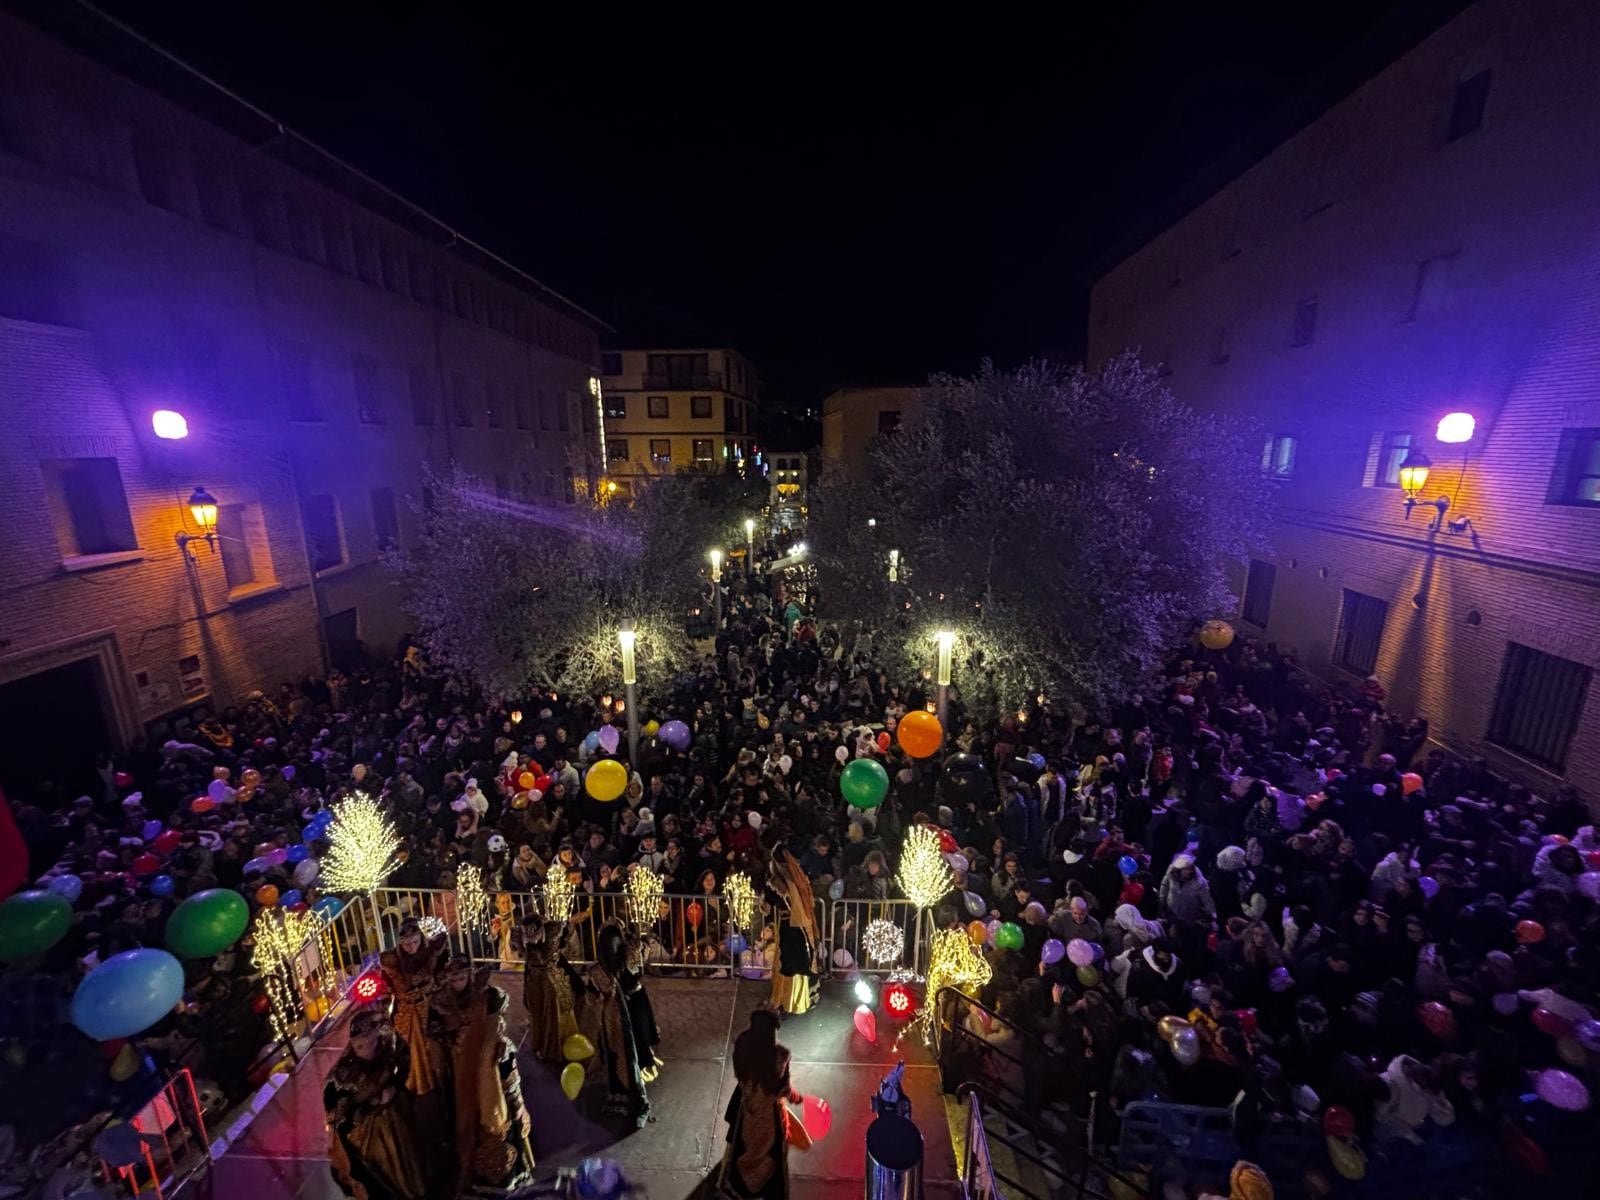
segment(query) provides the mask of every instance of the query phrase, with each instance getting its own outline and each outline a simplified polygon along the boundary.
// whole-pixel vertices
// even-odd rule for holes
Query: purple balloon
[[[598,732],[598,738],[601,748],[608,754],[615,753],[619,743],[619,736],[616,727],[612,725],[603,725]]]
[[[152,819],[144,822],[141,832],[143,840],[148,843],[154,840],[164,830],[161,820]]]
[[[1419,889],[1427,899],[1432,899],[1437,895],[1440,888],[1438,881],[1430,876],[1421,876],[1417,881]]]
[[[1270,990],[1275,993],[1285,992],[1294,986],[1294,980],[1286,967],[1279,966],[1273,968],[1268,978],[1268,985]]]
[[[1066,955],[1066,947],[1061,941],[1055,938],[1046,939],[1041,950],[1041,959],[1047,965],[1053,965],[1059,962]]]
[[[1074,938],[1069,941],[1065,948],[1065,953],[1070,962],[1077,967],[1085,967],[1093,964],[1094,960],[1093,948],[1086,939]]]
[[[682,721],[674,719],[663,722],[658,732],[658,738],[669,746],[681,752],[686,751],[691,743],[692,737],[689,727]]]
[[[292,781],[295,776],[295,768],[292,763],[282,767],[281,772],[282,778],[287,781]]]
[[[287,862],[288,854],[288,847],[277,847],[264,856],[273,865],[282,865]]]
[[[1575,1027],[1573,1037],[1587,1050],[1593,1052],[1600,1052],[1600,1020],[1590,1018],[1578,1023]]]

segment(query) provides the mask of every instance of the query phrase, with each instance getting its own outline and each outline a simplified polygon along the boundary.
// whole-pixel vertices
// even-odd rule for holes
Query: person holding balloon
[[[362,1008],[351,1020],[348,1046],[329,1076],[322,1093],[330,1139],[330,1166],[336,1183],[357,1200],[423,1200],[427,1186],[411,1092],[406,1085],[413,1053],[376,1008]]]
[[[534,914],[524,924],[524,1004],[527,1021],[527,1046],[541,1061],[552,1064],[563,1062],[562,1047],[568,1038],[579,1032],[574,994],[574,973],[565,956],[568,926],[562,921],[547,921]]]
[[[775,1009],[759,1008],[751,1014],[749,1026],[735,1040],[732,1057],[736,1087],[723,1116],[729,1127],[723,1159],[711,1176],[720,1179],[723,1190],[744,1197],[781,1200],[789,1196],[787,1153],[791,1143],[804,1150],[812,1144],[809,1132],[787,1112],[787,1103],[803,1104],[803,1098],[790,1081],[791,1052],[775,1040],[781,1016]]]

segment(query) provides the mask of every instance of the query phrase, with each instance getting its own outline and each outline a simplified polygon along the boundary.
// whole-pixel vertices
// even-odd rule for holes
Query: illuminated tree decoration
[[[936,999],[940,990],[948,985],[971,995],[991,979],[992,971],[989,963],[973,945],[966,929],[938,930],[932,934],[927,994]]]
[[[359,793],[335,805],[333,822],[328,832],[329,850],[321,861],[322,886],[326,891],[371,894],[398,868],[401,838],[374,798]]]
[[[482,883],[482,873],[476,865],[463,863],[457,872],[456,901],[458,914],[462,929],[486,934],[490,926],[490,901]]]
[[[566,872],[556,863],[547,873],[545,881],[539,890],[541,908],[545,921],[565,923],[571,918],[575,902],[575,889]]]
[[[904,950],[904,934],[901,928],[893,922],[883,918],[875,918],[867,924],[862,937],[862,947],[869,961],[877,966],[898,960]]]
[[[923,826],[914,826],[908,831],[902,850],[897,882],[909,900],[919,909],[930,908],[953,888],[953,877],[942,855],[938,833]]]
[[[735,929],[742,931],[748,935],[755,927],[758,910],[758,899],[748,876],[742,872],[735,872],[728,877],[724,887],[724,894]]]
[[[917,1008],[917,998],[910,986],[903,982],[892,982],[884,986],[881,995],[883,1010],[896,1020],[908,1020],[915,1015]]]
[[[626,883],[624,903],[626,915],[630,923],[640,928],[653,925],[659,917],[664,888],[661,878],[649,868],[635,864]]]
[[[310,940],[318,938],[322,962],[332,961],[331,946],[326,944],[326,928],[322,915],[312,910],[296,912],[273,906],[260,911],[254,926],[252,964],[262,975],[264,989],[269,1000],[271,1023],[275,1039],[287,1043],[293,1039],[295,1026],[305,1017],[304,1000],[296,975],[296,963]]]

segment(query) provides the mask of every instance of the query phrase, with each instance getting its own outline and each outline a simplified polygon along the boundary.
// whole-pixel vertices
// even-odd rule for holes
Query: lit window
[[[1409,432],[1390,432],[1381,435],[1379,453],[1372,486],[1396,488],[1400,486],[1400,468],[1410,451],[1414,439]]]
[[[1297,442],[1294,437],[1282,434],[1270,436],[1265,442],[1261,463],[1262,472],[1272,478],[1285,479],[1292,477],[1294,470]]]
[[[650,455],[652,463],[659,466],[670,465],[672,458],[670,439],[650,439]]]
[[[1554,468],[1547,495],[1547,504],[1600,507],[1600,428],[1563,429],[1558,446]]]
[[[715,460],[714,445],[711,439],[697,439],[692,440],[692,448],[693,460],[697,463],[708,463]]]

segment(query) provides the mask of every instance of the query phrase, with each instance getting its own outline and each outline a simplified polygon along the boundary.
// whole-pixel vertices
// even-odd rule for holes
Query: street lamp
[[[937,696],[937,716],[941,726],[947,729],[948,705],[948,691],[951,680],[952,654],[955,632],[951,630],[940,630],[937,634],[938,653],[936,672]]]
[[[722,616],[722,603],[720,585],[722,564],[724,555],[720,547],[709,552],[713,590],[714,630],[720,631]]]
[[[176,535],[176,542],[184,556],[194,562],[193,552],[189,549],[190,540],[204,540],[214,553],[216,548],[218,509],[218,501],[202,486],[196,486],[187,501],[191,516],[201,532],[194,536],[185,531],[179,531]]]
[[[753,571],[753,560],[754,556],[753,541],[756,522],[753,518],[745,518],[744,526],[747,537],[747,550],[745,566],[747,578]]]
[[[624,619],[619,629],[618,638],[621,652],[623,681],[624,683],[630,770],[636,766],[638,749],[638,717],[636,699],[636,660],[635,656],[636,636],[632,619]]]

